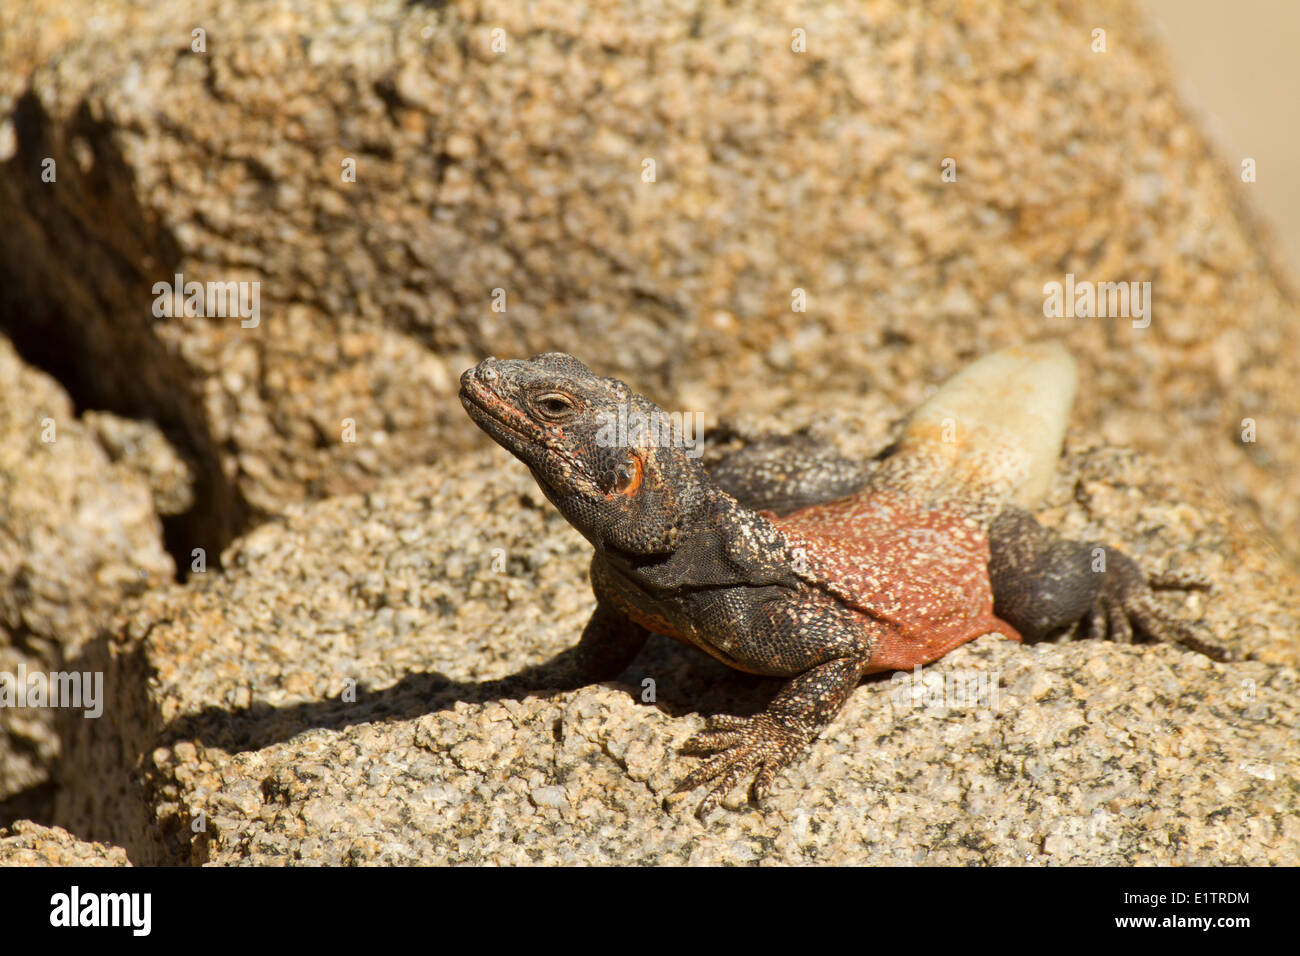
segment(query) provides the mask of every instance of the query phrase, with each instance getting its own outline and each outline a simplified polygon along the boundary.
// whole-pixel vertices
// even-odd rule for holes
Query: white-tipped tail
[[[885,484],[900,484],[915,495],[954,503],[967,502],[978,516],[1012,502],[1028,508],[1042,501],[1056,468],[1077,385],[1077,371],[1074,359],[1060,342],[1045,342],[1005,349],[985,356],[956,374],[911,415],[896,454],[886,462],[879,477]]]

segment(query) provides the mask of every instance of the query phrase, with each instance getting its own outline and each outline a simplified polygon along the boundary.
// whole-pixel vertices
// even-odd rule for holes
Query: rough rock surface
[[[174,563],[163,547],[162,528],[147,484],[133,468],[112,463],[90,429],[76,417],[70,398],[50,377],[23,364],[8,341],[0,335],[0,673],[46,672],[80,656],[81,648],[111,616],[124,597],[174,579]],[[43,783],[57,757],[59,744],[49,709],[0,707],[0,801]]]
[[[194,502],[194,474],[190,464],[180,456],[155,423],[124,418],[103,411],[87,410],[80,419],[112,461],[121,463],[141,476],[150,488],[156,512],[161,516],[180,514],[189,511]]]
[[[117,867],[131,866],[122,848],[81,841],[62,828],[42,826],[23,819],[7,829],[0,829],[0,867],[66,866]]]
[[[775,400],[749,387],[776,374],[808,382],[825,396],[875,389],[906,406],[976,353],[1042,335],[1064,336],[1083,364],[1079,423],[1110,440],[1202,465],[1291,552],[1300,536],[1300,446],[1289,440],[1300,420],[1295,296],[1245,207],[1236,157],[1216,158],[1175,94],[1159,45],[1126,0],[1025,5],[883,2],[741,3],[512,0],[423,4],[400,1],[70,2],[24,19],[0,47],[12,65],[0,79],[0,186],[1,323],[33,350],[53,335],[58,361],[83,381],[94,405],[154,419],[186,438],[200,481],[188,536],[212,548],[292,500],[367,487],[376,477],[482,441],[449,401],[456,372],[474,359],[560,347],[656,389],[666,404],[730,412]],[[152,285],[179,273],[196,281],[260,281],[262,322],[253,330],[230,318],[154,318]],[[1071,274],[1088,281],[1153,282],[1150,328],[1121,319],[1043,318],[1043,285]],[[43,159],[57,160],[58,183],[40,181]],[[1243,418],[1255,419],[1258,441],[1242,443]],[[1107,29],[1107,52],[1093,52],[1092,30]],[[807,292],[807,312],[792,312],[793,290]],[[940,178],[946,158],[956,161],[956,182]],[[492,311],[494,289],[504,290],[506,312]],[[193,30],[204,30],[205,51],[190,48]]]
[[[1004,5],[953,2],[668,3],[354,0],[32,0],[20,16],[0,8],[0,326],[0,366],[0,665],[105,669],[111,709],[97,722],[63,712],[58,819],[79,834],[122,844],[137,862],[709,861],[1298,863],[1295,555],[1300,533],[1297,299],[1245,205],[1235,157],[1215,158],[1175,95],[1157,44],[1125,0]],[[1046,519],[1069,535],[1110,538],[1154,566],[1197,558],[1220,590],[1171,598],[1255,661],[1223,667],[1170,647],[967,645],[930,671],[999,675],[997,708],[900,712],[887,680],[863,685],[813,755],[786,774],[767,806],[701,824],[663,796],[689,763],[673,750],[710,711],[756,708],[770,688],[670,642],[654,641],[617,684],[506,701],[479,687],[572,643],[588,614],[585,547],[502,451],[487,451],[453,398],[456,372],[485,355],[564,349],[651,392],[667,407],[737,417],[737,432],[807,425],[860,454],[884,447],[899,412],[976,354],[1047,335],[1065,339],[1082,364],[1070,458],[1053,485]],[[1152,321],[1043,317],[1043,284],[1078,279],[1153,283]],[[40,784],[60,746],[48,712],[0,712],[0,797]],[[236,316],[155,316],[155,282],[260,282],[260,323],[247,329]],[[158,515],[177,554],[231,545],[225,562],[174,586]],[[1238,508],[1166,476],[1177,471],[1116,444],[1183,460]],[[53,418],[60,440],[40,443],[33,421]],[[123,597],[139,590],[120,622],[102,630]],[[1108,30],[1107,53],[1091,49],[1096,26]]]
[[[1198,564],[1217,584],[1214,594],[1169,597],[1231,647],[1260,660],[1222,666],[1172,646],[1128,647],[1092,642],[1029,648],[984,637],[928,669],[937,676],[991,676],[1001,692],[997,707],[905,707],[888,679],[865,682],[812,754],[786,774],[764,809],[722,814],[701,826],[686,802],[663,803],[690,761],[674,752],[707,713],[760,707],[773,687],[663,638],[653,641],[616,683],[507,700],[476,686],[542,660],[575,640],[593,603],[585,577],[589,548],[544,500],[525,470],[497,449],[388,480],[371,492],[297,508],[231,545],[223,572],[140,598],[111,642],[93,645],[123,706],[110,718],[73,727],[63,774],[84,784],[64,791],[58,820],[77,832],[123,844],[136,862],[281,863],[605,862],[1108,863],[1300,863],[1298,600],[1291,572],[1237,529],[1231,516],[1199,490],[1164,478],[1167,468],[1129,452],[1072,440],[1043,515],[1064,532],[1120,542],[1151,568]],[[846,435],[849,416],[822,425]],[[643,702],[648,677],[657,700]]]

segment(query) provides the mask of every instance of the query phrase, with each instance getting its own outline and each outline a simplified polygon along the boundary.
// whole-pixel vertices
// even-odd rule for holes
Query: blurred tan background
[[[1198,113],[1224,158],[1239,170],[1243,157],[1255,158],[1257,182],[1241,186],[1273,231],[1282,247],[1278,254],[1289,266],[1293,277],[1300,276],[1300,121],[1300,58],[1296,49],[1300,33],[1300,3],[1287,0],[1141,0],[1163,34],[1184,98]]]

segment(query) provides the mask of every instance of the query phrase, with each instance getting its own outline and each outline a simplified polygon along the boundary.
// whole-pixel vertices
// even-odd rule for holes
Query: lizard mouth
[[[489,359],[462,373],[459,398],[471,420],[494,441],[529,467],[544,490],[591,493],[595,487],[594,481],[587,476],[583,462],[561,443],[558,448],[544,427],[491,386],[500,374],[493,364],[495,360]],[[564,480],[556,482],[555,475],[564,476]],[[547,461],[553,462],[549,468],[542,468]]]
[[[526,427],[528,423],[522,414],[488,387],[479,377],[479,367],[466,370],[462,375],[459,395],[462,405],[472,420],[495,441],[518,456],[523,458],[523,453],[537,444],[539,438]]]

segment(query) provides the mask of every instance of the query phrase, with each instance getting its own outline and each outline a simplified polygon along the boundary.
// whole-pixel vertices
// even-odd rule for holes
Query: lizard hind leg
[[[1154,598],[1153,589],[1208,589],[1208,581],[1200,574],[1172,573],[1148,578],[1132,560],[1115,548],[1063,539],[1041,526],[1025,511],[1012,507],[1000,512],[990,527],[990,578],[993,590],[995,614],[1015,626],[1027,642],[1041,640],[1083,621],[1078,631],[1089,637],[1106,637],[1119,643],[1132,643],[1138,633],[1151,641],[1177,643],[1220,662],[1233,659],[1229,651],[1200,636],[1191,625],[1162,610]],[[1104,552],[1104,561],[1095,561],[1098,551]]]
[[[1095,602],[1101,586],[1101,576],[1091,571],[1089,550],[1084,544],[1063,539],[1042,528],[1033,517],[1021,509],[1008,507],[996,517],[989,528],[990,559],[989,574],[994,596],[994,614],[1015,626],[1026,642],[1040,641],[1087,616],[1090,631],[1105,634],[1107,609]]]
[[[832,448],[804,434],[761,437],[730,454],[709,468],[710,475],[721,488],[746,507],[783,516],[803,508],[840,499],[861,490],[870,480],[871,464],[844,459]]]
[[[706,757],[673,791],[677,795],[706,785],[710,788],[695,812],[702,821],[734,787],[752,776],[750,795],[755,804],[760,804],[780,772],[803,754],[842,707],[864,671],[866,661],[855,656],[829,660],[791,679],[774,698],[767,710],[748,718],[719,714],[710,719],[705,729],[690,737],[681,752]]]

